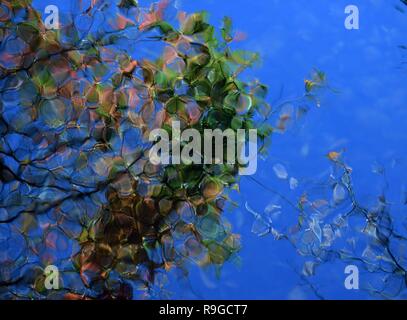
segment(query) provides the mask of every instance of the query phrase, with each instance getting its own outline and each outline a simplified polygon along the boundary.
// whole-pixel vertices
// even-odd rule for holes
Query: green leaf
[[[184,22],[181,28],[182,33],[186,35],[193,35],[193,34],[205,31],[209,26],[206,22],[206,15],[205,11],[200,13],[195,13],[188,16]]]
[[[231,42],[233,39],[233,38],[231,34],[232,28],[232,22],[230,18],[228,17],[224,17],[223,22],[223,27],[221,31],[223,39],[227,42]]]
[[[180,97],[176,96],[167,101],[166,106],[167,113],[168,112],[174,114],[181,111],[185,110],[185,106],[186,104]]]
[[[39,35],[40,33],[38,27],[35,23],[31,22],[22,22],[24,23],[20,23],[17,27],[17,35],[28,44],[33,48],[37,46],[40,42],[40,38]]]
[[[165,35],[175,32],[174,28],[167,22],[163,21],[158,21],[150,26],[149,29],[154,28],[158,28],[162,34],[163,33]]]
[[[235,116],[232,120],[231,123],[231,128],[235,130],[240,129],[242,126],[243,121],[242,120],[240,117]]]
[[[109,113],[104,110],[100,105],[96,110],[96,113],[101,116],[105,118],[110,118],[110,117]]]
[[[118,6],[121,8],[128,8],[126,9],[133,7],[138,7],[138,1],[136,0],[121,0],[120,4]]]

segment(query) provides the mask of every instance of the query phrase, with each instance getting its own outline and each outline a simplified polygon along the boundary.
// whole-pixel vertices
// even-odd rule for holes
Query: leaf
[[[176,96],[167,101],[166,106],[167,113],[168,112],[174,114],[178,112],[183,111],[185,110],[185,106],[186,104],[180,97]]]
[[[346,191],[342,184],[338,183],[337,183],[334,188],[333,191],[333,198],[335,203],[337,204],[341,202],[345,199],[346,195]]]
[[[297,188],[298,186],[298,180],[296,178],[292,177],[289,180],[290,189],[293,190]]]
[[[138,1],[136,0],[121,0],[119,5],[117,5],[121,8],[125,8],[127,9],[133,7],[138,7]]]
[[[223,187],[219,180],[214,178],[209,179],[209,178],[203,183],[202,188],[202,192],[203,196],[207,199],[213,199],[220,195],[223,191]]]
[[[265,221],[262,216],[257,216],[252,226],[251,231],[253,233],[260,237],[263,236],[264,236],[271,232],[271,228],[270,224]]]
[[[231,19],[228,17],[224,17],[223,22],[223,27],[221,31],[223,39],[227,42],[231,42],[233,39],[232,34],[231,36],[232,23]]]
[[[276,164],[273,166],[273,170],[276,176],[280,179],[286,179],[288,178],[288,174],[286,168],[281,164]]]
[[[313,76],[313,80],[318,84],[322,84],[325,83],[326,79],[326,76],[324,72],[317,69],[313,70],[315,71]]]
[[[236,110],[237,113],[241,115],[246,113],[251,109],[252,105],[252,99],[250,95],[242,93],[236,90],[232,90],[225,98],[223,104],[226,107],[232,110]]]
[[[305,79],[307,80],[304,80],[305,87],[305,91],[308,93],[311,92],[316,84],[313,81],[309,80]]]
[[[162,34],[167,35],[173,32],[175,32],[174,28],[167,22],[165,21],[159,21],[150,25],[148,28],[158,28]]]
[[[96,109],[96,113],[102,117],[106,118],[110,118],[110,116],[108,112],[104,110],[104,108],[100,106]]]
[[[231,61],[243,66],[249,66],[253,65],[253,63],[259,60],[259,54],[257,53],[245,50],[235,50],[231,53],[230,57]]]
[[[182,33],[186,35],[192,35],[201,32],[205,31],[209,26],[206,22],[206,15],[205,11],[200,13],[195,13],[188,16],[187,17],[183,23],[181,29]]]
[[[246,210],[251,213],[254,217],[255,219],[252,226],[251,231],[253,233],[259,236],[263,236],[271,232],[271,220],[270,218],[268,223],[260,214],[255,211],[249,206],[248,202],[246,202],[245,205]]]
[[[316,262],[312,261],[308,261],[304,263],[302,273],[305,276],[311,276],[315,274],[315,272]]]
[[[322,231],[320,226],[319,223],[318,219],[315,217],[314,216],[309,224],[310,229],[318,239],[320,243],[321,241],[322,243]]]
[[[337,161],[339,159],[340,155],[341,154],[335,151],[332,151],[328,153],[327,156],[329,160],[333,161]]]
[[[243,123],[242,119],[236,116],[232,119],[231,124],[231,128],[235,130],[240,129],[242,127],[242,123]]]
[[[40,33],[38,27],[38,26],[33,23],[27,22],[23,22],[18,25],[16,31],[18,36],[22,39],[33,48],[37,46],[40,42],[40,36],[39,38]]]

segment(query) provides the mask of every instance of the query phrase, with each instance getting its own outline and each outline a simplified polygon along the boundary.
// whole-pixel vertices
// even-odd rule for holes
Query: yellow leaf
[[[340,153],[339,153],[335,151],[332,151],[327,154],[328,159],[330,159],[332,161],[337,161],[340,156]]]
[[[306,80],[304,81],[305,85],[305,89],[308,94],[311,90],[312,90],[315,85],[316,84],[312,81],[310,80]]]

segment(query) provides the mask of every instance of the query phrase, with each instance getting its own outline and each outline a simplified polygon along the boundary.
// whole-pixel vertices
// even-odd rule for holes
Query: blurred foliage
[[[162,287],[168,270],[178,268],[186,275],[188,263],[221,267],[224,262],[234,257],[240,246],[238,237],[221,216],[228,190],[237,183],[238,165],[198,165],[154,166],[148,160],[148,151],[151,147],[148,137],[151,130],[161,127],[171,131],[171,121],[181,121],[181,129],[194,128],[202,132],[206,128],[258,129],[259,140],[265,140],[272,130],[266,121],[271,107],[264,101],[268,89],[258,81],[244,82],[240,74],[258,60],[257,54],[230,48],[234,35],[231,20],[226,17],[219,32],[208,23],[205,13],[187,14],[175,11],[166,0],[147,8],[138,7],[137,1],[77,1],[74,11],[60,16],[61,27],[57,30],[47,30],[43,24],[41,14],[32,7],[31,0],[1,1],[0,11],[0,297],[4,299],[45,298],[83,299],[88,298],[125,299],[154,297],[155,288]],[[61,290],[45,290],[43,270],[49,264],[57,265],[61,274]]]

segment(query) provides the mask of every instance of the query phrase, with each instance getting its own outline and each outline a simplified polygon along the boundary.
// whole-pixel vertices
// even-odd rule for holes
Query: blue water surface
[[[236,47],[260,52],[262,63],[248,74],[259,79],[270,87],[269,100],[273,106],[302,95],[304,91],[304,79],[308,78],[314,68],[324,71],[333,90],[322,96],[320,107],[312,106],[302,120],[284,134],[274,133],[268,157],[260,159],[255,179],[294,202],[300,195],[289,188],[287,180],[278,179],[272,167],[277,163],[284,164],[290,177],[294,177],[302,184],[327,172],[331,166],[325,154],[333,150],[343,152],[346,162],[352,167],[355,191],[361,202],[368,201],[370,196],[381,192],[383,185],[372,173],[372,166],[378,163],[388,168],[388,180],[392,187],[388,191],[389,201],[398,201],[406,181],[407,172],[391,164],[404,158],[407,150],[407,69],[404,64],[407,58],[400,46],[406,44],[407,14],[395,9],[396,5],[402,6],[398,0],[355,0],[351,2],[360,10],[360,30],[347,30],[344,25],[346,6],[350,4],[348,0],[327,1],[323,0],[176,0],[177,9],[189,12],[207,11],[213,25],[220,25],[224,16],[232,17],[235,29],[247,34],[247,39],[236,44]],[[346,290],[344,286],[344,263],[339,260],[321,266],[310,283],[300,275],[303,259],[287,241],[275,241],[271,235],[259,237],[251,232],[253,217],[245,207],[246,203],[254,210],[262,212],[268,204],[279,201],[285,214],[295,214],[283,200],[248,177],[242,177],[240,193],[232,196],[239,205],[225,214],[235,232],[241,235],[242,247],[239,261],[230,261],[217,276],[215,269],[203,270],[196,266],[191,266],[191,273],[188,279],[171,274],[168,290],[173,291],[173,298],[234,299],[316,299],[320,298],[349,299],[368,299],[373,297],[365,290]],[[44,0],[33,2],[40,9],[51,2]],[[60,2],[62,6],[69,10],[68,2]],[[369,273],[361,273],[360,277],[369,277]],[[401,209],[398,214],[406,214]]]

